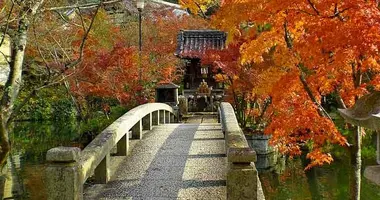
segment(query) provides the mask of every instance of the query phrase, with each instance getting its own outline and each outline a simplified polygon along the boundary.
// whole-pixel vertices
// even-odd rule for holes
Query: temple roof
[[[225,48],[226,36],[228,35],[224,32],[216,30],[181,30],[177,37],[177,49],[175,55],[181,58],[200,58],[202,54],[206,53],[206,50],[213,49],[220,50]]]

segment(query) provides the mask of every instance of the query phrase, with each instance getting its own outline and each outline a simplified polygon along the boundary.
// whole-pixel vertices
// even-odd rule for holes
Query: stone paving
[[[121,161],[115,162],[118,166],[110,182],[105,185],[98,184],[87,187],[84,192],[84,199],[108,199],[112,200],[121,199],[155,200],[174,199],[226,199],[226,160],[224,139],[219,123],[195,123],[193,120],[192,124],[168,124],[155,127],[152,131],[145,133],[142,140],[135,143],[133,148],[129,156]],[[214,122],[206,117],[208,122]]]

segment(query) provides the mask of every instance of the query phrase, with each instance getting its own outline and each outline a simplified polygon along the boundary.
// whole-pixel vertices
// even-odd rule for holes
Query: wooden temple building
[[[177,42],[177,49],[175,55],[183,60],[185,64],[185,73],[183,81],[184,91],[183,89],[183,94],[187,100],[188,104],[188,111],[195,112],[212,111],[216,111],[217,108],[224,95],[224,85],[221,83],[217,83],[214,79],[214,74],[209,66],[201,66],[201,57],[205,54],[207,50],[212,49],[220,50],[225,48],[226,38],[227,34],[224,32],[216,30],[181,30],[178,35]]]

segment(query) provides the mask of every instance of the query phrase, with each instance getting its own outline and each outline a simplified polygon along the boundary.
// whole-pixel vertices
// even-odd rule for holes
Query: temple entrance
[[[201,62],[202,55],[206,53],[207,50],[212,49],[222,50],[225,47],[226,33],[221,31],[213,30],[182,30],[178,35],[178,44],[176,54],[179,57],[184,60],[185,66],[184,65],[185,71],[183,82],[183,94],[187,100],[188,106],[188,111],[193,112],[211,112],[216,111],[224,95],[224,85],[215,81],[214,77],[216,73],[221,73],[212,69],[208,66],[202,65]]]

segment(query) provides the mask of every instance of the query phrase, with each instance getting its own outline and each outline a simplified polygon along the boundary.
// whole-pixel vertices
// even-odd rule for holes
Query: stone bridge
[[[256,156],[255,151],[249,148],[246,140],[237,122],[232,106],[227,103],[222,103],[217,116],[210,116],[199,118],[189,118],[186,123],[177,123],[174,110],[170,106],[160,103],[151,103],[139,106],[126,113],[103,131],[83,150],[71,147],[59,147],[49,150],[47,154],[48,166],[46,172],[49,199],[155,199],[228,199],[232,200],[249,199],[265,199],[263,194],[254,163]]]

